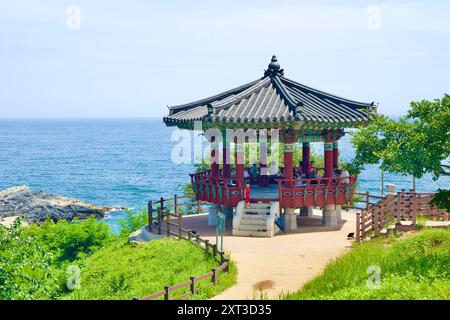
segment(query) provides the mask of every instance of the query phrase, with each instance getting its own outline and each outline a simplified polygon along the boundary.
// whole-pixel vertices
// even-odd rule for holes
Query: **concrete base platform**
[[[130,235],[128,239],[131,242],[146,242],[150,241],[154,239],[159,239],[165,237],[165,235],[161,234],[153,233],[148,231],[147,226],[142,226],[141,229],[136,231],[131,234]]]

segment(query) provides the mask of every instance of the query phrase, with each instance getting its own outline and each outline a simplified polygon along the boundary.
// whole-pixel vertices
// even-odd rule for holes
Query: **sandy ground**
[[[287,234],[280,233],[272,238],[232,237],[230,230],[232,226],[228,225],[224,240],[225,251],[230,253],[233,260],[237,265],[239,271],[238,278],[238,284],[219,295],[213,299],[258,299],[262,297],[277,298],[280,293],[297,290],[309,280],[321,273],[328,262],[348,251],[351,247],[351,240],[347,240],[347,234],[355,230],[355,214],[342,212],[343,219],[338,227],[325,227],[321,225],[321,213],[318,209],[313,217],[298,217],[298,230],[293,233]],[[203,237],[215,244],[215,229],[207,226],[207,215],[183,218],[184,227],[194,229]]]

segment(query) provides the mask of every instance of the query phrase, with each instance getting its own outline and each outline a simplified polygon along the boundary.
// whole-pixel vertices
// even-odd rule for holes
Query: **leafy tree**
[[[401,117],[398,121],[382,116],[375,117],[369,125],[360,128],[358,132],[353,132],[351,141],[356,150],[356,154],[351,167],[357,171],[361,171],[365,164],[379,164],[381,168],[388,172],[414,176],[420,178],[427,173],[432,173],[435,180],[442,176],[450,176],[450,167],[448,161],[450,154],[450,96],[446,93],[442,99],[436,99],[432,101],[424,100],[417,102],[412,102],[406,116]],[[449,209],[450,203],[447,190],[439,190],[438,195],[440,201],[435,203],[441,207]],[[447,197],[441,196],[447,192]]]

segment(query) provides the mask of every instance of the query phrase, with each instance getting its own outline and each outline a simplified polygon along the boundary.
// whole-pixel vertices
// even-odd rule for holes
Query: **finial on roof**
[[[270,63],[267,70],[265,70],[264,76],[274,76],[276,75],[283,76],[284,72],[283,73],[283,69],[281,69],[280,63],[279,63],[277,58],[276,55],[273,55]]]
[[[278,70],[280,69],[280,65],[277,59],[276,55],[273,55],[270,63],[268,66],[269,69],[272,70]]]

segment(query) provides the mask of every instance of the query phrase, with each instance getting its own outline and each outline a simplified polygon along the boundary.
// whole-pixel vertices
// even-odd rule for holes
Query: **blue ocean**
[[[134,119],[132,120],[0,120],[0,189],[20,185],[28,185],[33,188],[56,193],[88,201],[98,205],[127,207],[134,211],[138,211],[145,207],[147,200],[182,193],[182,185],[189,181],[188,174],[194,171],[192,164],[175,165],[171,160],[172,149],[177,142],[170,141],[174,128],[168,128],[162,123],[162,119]],[[380,193],[380,169],[376,166],[368,166],[359,178],[361,191]],[[440,187],[448,187],[450,183],[449,176],[434,182],[430,175],[416,181],[416,190],[421,191],[433,191]],[[398,188],[412,189],[412,177],[385,173],[385,183],[394,183]],[[350,161],[354,153],[348,133],[340,142],[341,157]],[[119,211],[108,214],[106,220],[116,229],[119,218],[124,214]],[[312,146],[322,153],[321,144],[317,143]]]

